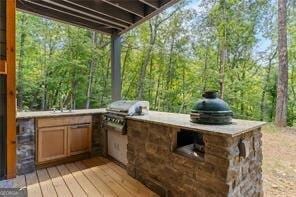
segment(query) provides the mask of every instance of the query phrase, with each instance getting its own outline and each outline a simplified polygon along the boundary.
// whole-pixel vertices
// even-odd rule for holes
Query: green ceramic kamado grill
[[[207,91],[202,95],[203,99],[199,100],[194,106],[191,111],[190,118],[191,116],[191,122],[196,123],[202,124],[219,125],[231,124],[232,123],[232,119],[233,113],[230,109],[229,105],[223,100],[219,98],[218,99],[218,95],[217,91]]]

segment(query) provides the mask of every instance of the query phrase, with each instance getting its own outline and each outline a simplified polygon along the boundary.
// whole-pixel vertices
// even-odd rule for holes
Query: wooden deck
[[[158,196],[142,184],[128,175],[124,169],[104,158],[97,157],[90,159],[81,161],[39,170],[35,172],[17,177],[17,178],[5,181],[0,181],[0,188],[18,188],[27,187],[28,195],[30,197],[36,197],[40,196],[49,197],[59,196],[63,197],[74,196],[80,197],[87,196],[125,196],[123,197],[132,196]]]

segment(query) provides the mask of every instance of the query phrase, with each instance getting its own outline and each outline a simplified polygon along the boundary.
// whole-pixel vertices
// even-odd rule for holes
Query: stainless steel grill
[[[104,117],[105,127],[110,127],[115,130],[121,133],[122,134],[126,134],[127,129],[126,126],[126,116],[142,115],[148,112],[149,108],[149,103],[146,101],[135,101],[121,100],[112,103],[106,108],[107,112]]]

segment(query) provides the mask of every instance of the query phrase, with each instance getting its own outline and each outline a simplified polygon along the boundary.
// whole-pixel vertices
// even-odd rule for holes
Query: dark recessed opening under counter
[[[203,137],[203,134],[200,133],[196,131],[181,129],[177,134],[177,145],[175,151],[175,153],[179,154],[183,156],[188,157],[193,159],[202,160],[204,159],[205,149],[205,145]]]

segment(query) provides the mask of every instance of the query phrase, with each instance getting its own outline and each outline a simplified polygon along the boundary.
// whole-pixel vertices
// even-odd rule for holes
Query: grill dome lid
[[[216,91],[208,91],[203,94],[204,98],[198,101],[194,106],[190,114],[191,122],[195,123],[219,125],[230,124],[232,123],[232,118],[233,114],[229,106],[226,102],[219,98],[218,99],[218,95]]]
[[[191,112],[194,113],[202,113],[200,112],[207,113],[230,113],[232,114],[232,110],[231,112],[229,105],[226,102],[219,98],[218,99],[218,95],[216,91],[207,91],[202,95],[204,98],[198,101],[194,106]]]

